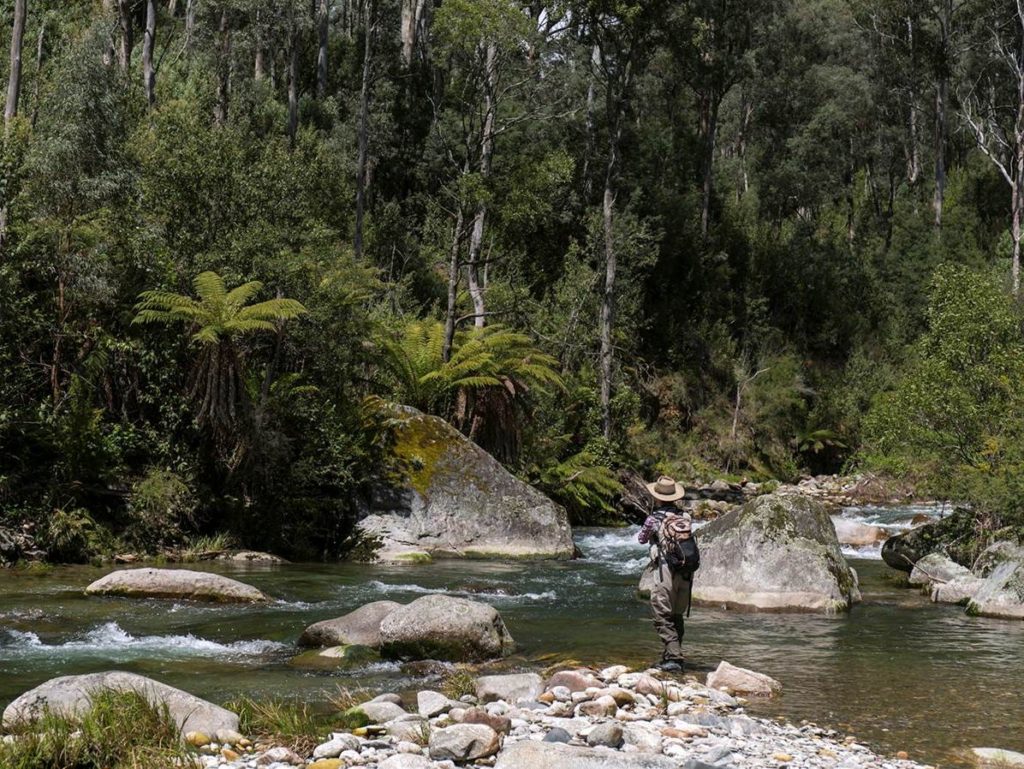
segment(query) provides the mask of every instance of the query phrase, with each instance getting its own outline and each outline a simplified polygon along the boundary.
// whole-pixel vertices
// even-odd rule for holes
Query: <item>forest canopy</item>
[[[665,472],[683,479],[793,479],[805,473],[875,470],[909,478],[925,492],[974,503],[993,526],[1021,525],[1024,345],[1019,298],[1024,170],[1024,9],[1007,0],[644,0],[5,0],[0,4],[6,92],[0,180],[0,524],[28,529],[58,558],[85,559],[127,548],[151,550],[210,533],[301,557],[334,557],[343,551],[358,489],[393,472],[386,402],[401,402],[447,419],[522,477],[553,495],[578,522],[613,521],[624,474]]]

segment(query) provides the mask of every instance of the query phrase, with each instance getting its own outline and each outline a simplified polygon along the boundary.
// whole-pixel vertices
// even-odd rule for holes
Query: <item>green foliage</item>
[[[164,706],[155,708],[141,695],[134,692],[103,691],[93,695],[89,709],[80,717],[62,716],[47,709],[35,723],[16,729],[14,742],[0,742],[0,764],[7,769],[171,769],[192,759],[182,743],[177,725]]]
[[[578,525],[595,525],[614,521],[616,510],[614,503],[623,488],[613,470],[602,464],[592,452],[584,450],[569,457],[565,460],[548,465],[541,469],[536,480],[537,485],[558,502],[567,508],[572,522]]]
[[[364,725],[350,722],[344,713],[316,707],[310,702],[271,697],[261,698],[243,696],[225,704],[226,708],[238,714],[240,731],[278,745],[285,745],[302,755],[308,754],[321,742],[323,735],[333,730],[346,729]]]
[[[123,538],[135,548],[148,552],[153,552],[180,539],[183,532],[194,525],[199,501],[189,480],[165,469],[154,468],[133,485],[127,508],[129,523]]]

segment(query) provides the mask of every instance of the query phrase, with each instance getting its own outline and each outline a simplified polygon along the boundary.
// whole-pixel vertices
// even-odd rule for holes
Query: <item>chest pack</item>
[[[700,563],[699,549],[693,535],[690,522],[687,517],[667,512],[662,519],[658,533],[658,543],[661,556],[670,571],[690,577],[699,569]]]

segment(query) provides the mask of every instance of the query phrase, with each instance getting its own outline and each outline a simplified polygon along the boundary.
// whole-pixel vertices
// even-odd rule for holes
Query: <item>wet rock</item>
[[[722,661],[716,670],[708,675],[707,684],[710,688],[724,688],[731,693],[735,693],[762,696],[772,696],[781,692],[782,686],[778,681],[766,675],[732,665],[726,661]]]
[[[90,584],[85,591],[87,595],[96,595],[193,600],[223,603],[253,603],[270,602],[271,598],[256,588],[233,579],[215,574],[184,569],[137,568],[115,571]]]
[[[476,682],[476,695],[480,703],[485,703],[501,700],[510,703],[515,703],[521,700],[535,700],[543,691],[543,682],[539,675],[532,673],[486,676],[478,678]]]
[[[459,763],[481,759],[496,754],[500,747],[500,738],[497,732],[488,726],[481,724],[458,724],[442,729],[436,729],[431,732],[428,748],[430,757],[435,760],[450,760]]]
[[[772,494],[755,498],[736,511],[725,515],[701,528],[698,537],[702,555],[699,576],[693,587],[693,601],[749,610],[831,612],[844,611],[860,599],[856,575],[843,557],[831,519],[821,503],[805,497]],[[641,591],[649,590],[655,575],[648,567],[641,581]]]
[[[285,564],[290,562],[284,558],[267,552],[246,550],[228,550],[218,554],[215,560],[236,563],[243,563],[269,565]]]
[[[359,645],[379,649],[381,645],[380,627],[382,620],[402,605],[393,601],[377,601],[366,604],[343,616],[315,623],[305,629],[299,640],[299,645],[307,647],[330,647],[344,645]]]
[[[102,691],[136,692],[157,708],[165,706],[182,733],[201,732],[205,735],[215,734],[220,730],[237,731],[239,720],[236,714],[181,690],[133,673],[112,671],[91,674],[59,677],[50,680],[16,698],[3,712],[2,725],[6,728],[36,721],[44,709],[65,716],[80,716],[90,710],[93,695]]]
[[[498,461],[442,419],[401,406],[396,409],[395,453],[407,466],[405,483],[389,488],[377,486],[368,497],[356,501],[361,510],[356,529],[362,542],[356,551],[368,560],[417,561],[433,557],[478,558],[572,558],[574,548],[566,511],[536,489],[514,477]]]
[[[994,748],[973,748],[971,751],[971,756],[978,765],[983,767],[995,769],[998,767],[1008,768],[1009,767],[1024,767],[1024,754],[1017,752]]]
[[[378,651],[368,646],[346,645],[311,650],[298,655],[289,661],[290,666],[318,670],[329,670],[348,669],[367,665],[380,661],[381,657]]]
[[[500,753],[494,769],[678,769],[678,764],[669,757],[611,751],[602,748],[578,747],[549,742],[524,741],[511,745]]]
[[[444,595],[427,595],[399,608],[388,615],[381,624],[382,653],[387,657],[402,659],[432,659],[454,661],[478,661],[507,656],[515,649],[515,643],[496,609],[486,604]]]

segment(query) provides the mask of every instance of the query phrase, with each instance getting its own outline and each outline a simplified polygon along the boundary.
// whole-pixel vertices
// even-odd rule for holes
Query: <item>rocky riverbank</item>
[[[780,686],[769,678],[724,664],[703,683],[691,675],[679,680],[662,678],[653,670],[635,672],[619,665],[599,671],[581,669],[557,671],[545,680],[533,672],[476,678],[474,691],[455,699],[430,689],[404,695],[384,694],[357,708],[369,723],[365,727],[331,733],[308,755],[299,755],[286,747],[254,742],[228,729],[213,735],[193,731],[186,738],[200,750],[194,764],[203,769],[288,769],[297,765],[315,769],[339,769],[355,766],[385,769],[452,769],[456,766],[507,769],[709,769],[713,767],[792,767],[910,769],[919,765],[903,754],[892,757],[879,755],[850,737],[810,724],[797,726],[747,715],[743,695],[753,691],[771,695]]]

